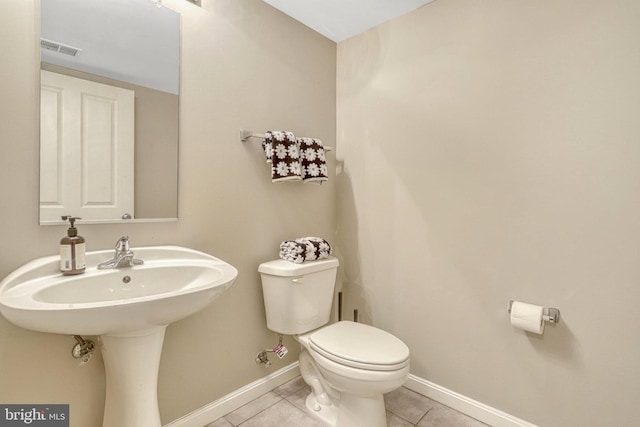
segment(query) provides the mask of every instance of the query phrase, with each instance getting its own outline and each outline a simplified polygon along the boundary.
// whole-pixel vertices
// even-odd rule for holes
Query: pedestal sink
[[[119,269],[97,270],[96,265],[112,257],[114,250],[89,252],[86,256],[87,271],[78,276],[63,276],[59,271],[59,256],[49,256],[34,260],[17,269],[0,282],[0,312],[11,322],[18,326],[36,331],[72,335],[97,335],[104,361],[107,387],[103,427],[161,427],[157,399],[157,377],[165,329],[168,324],[186,317],[202,309],[219,297],[231,286],[237,275],[237,269],[213,256],[194,250],[177,246],[133,247],[136,258],[143,260],[144,264]]]

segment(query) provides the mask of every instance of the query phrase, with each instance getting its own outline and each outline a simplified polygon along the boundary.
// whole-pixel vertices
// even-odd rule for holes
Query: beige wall
[[[343,160],[338,189],[338,229],[348,306],[358,306],[365,319],[400,336],[411,349],[413,374],[544,427],[637,425],[637,399],[640,394],[640,309],[640,166],[640,3],[634,0],[598,1],[441,0],[338,45],[338,161]],[[510,298],[560,308],[563,322],[547,329],[543,337],[526,335],[508,325],[507,305]]]
[[[182,14],[183,31],[180,145],[179,222],[166,224],[82,225],[78,227],[90,250],[112,248],[119,235],[128,234],[134,246],[170,243],[188,246],[214,254],[236,266],[240,275],[231,290],[211,307],[168,328],[160,371],[159,400],[164,424],[222,396],[296,359],[295,343],[286,339],[291,355],[268,370],[253,363],[259,349],[277,344],[277,337],[266,330],[259,277],[256,270],[260,262],[278,257],[278,244],[284,239],[306,235],[320,235],[332,240],[335,228],[335,179],[327,185],[272,184],[259,142],[239,143],[239,129],[243,127],[259,131],[285,128],[301,135],[320,137],[328,145],[335,145],[335,44],[272,9],[260,0],[204,0],[202,8],[177,0],[162,1]],[[38,75],[39,55],[36,35],[38,1],[0,1],[0,146],[0,194],[3,200],[0,212],[0,230],[4,240],[0,254],[0,277],[32,258],[55,253],[66,228],[38,226]],[[0,318],[0,403],[71,403],[72,427],[100,426],[104,395],[103,364],[99,356],[83,367],[70,357],[73,338],[25,331]],[[334,167],[333,156],[329,155],[331,171]]]

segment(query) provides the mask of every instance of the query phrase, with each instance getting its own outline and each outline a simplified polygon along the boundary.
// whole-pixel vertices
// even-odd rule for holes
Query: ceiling
[[[176,94],[179,89],[180,15],[167,7],[158,7],[152,0],[41,0],[41,38],[82,49],[80,56],[70,56],[41,48],[41,57],[42,61],[69,68]]]
[[[434,0],[262,0],[335,42],[340,42],[396,17],[407,13],[417,8],[433,1]]]
[[[158,8],[152,0],[82,0],[41,0],[41,37],[50,40],[82,49],[80,56],[73,57],[41,49],[43,61],[172,93],[178,93],[179,51],[179,34],[180,16],[168,8]],[[433,1],[429,0],[263,0],[269,4],[335,42],[339,42]]]

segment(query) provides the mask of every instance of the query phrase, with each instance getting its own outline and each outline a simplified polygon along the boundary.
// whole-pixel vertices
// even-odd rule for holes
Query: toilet
[[[278,334],[294,336],[301,345],[299,364],[302,377],[312,390],[306,400],[308,413],[330,427],[387,427],[383,394],[402,386],[409,376],[409,349],[401,340],[389,333],[365,324],[347,321],[340,321],[329,325],[337,269],[339,264],[337,258],[329,257],[325,259],[298,264],[280,259],[260,264],[258,271],[261,275],[267,323],[267,327]]]

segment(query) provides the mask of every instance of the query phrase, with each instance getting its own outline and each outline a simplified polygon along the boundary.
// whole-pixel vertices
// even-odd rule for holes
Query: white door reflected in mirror
[[[62,214],[81,217],[86,220],[101,219],[120,219],[126,214],[134,215],[134,91],[41,70],[41,143],[40,216],[41,222],[59,222]]]

